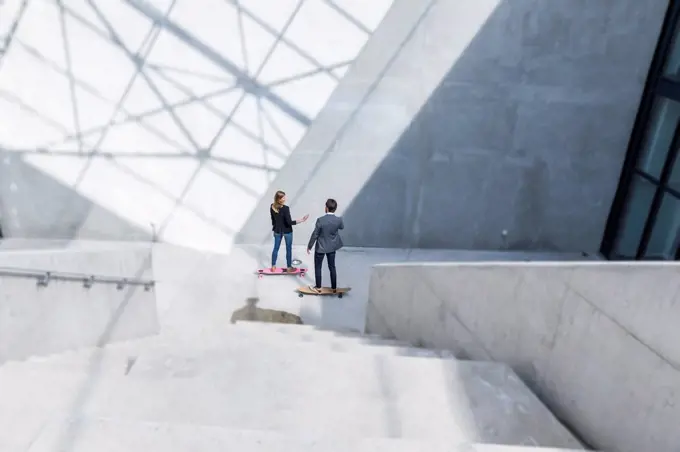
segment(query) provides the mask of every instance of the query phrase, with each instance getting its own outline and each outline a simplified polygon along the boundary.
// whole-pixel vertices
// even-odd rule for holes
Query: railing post
[[[45,274],[38,278],[37,285],[40,287],[46,287],[49,283],[51,275],[50,271],[45,273]]]
[[[88,276],[84,281],[84,287],[88,289],[92,287],[95,281],[95,277],[93,276]]]

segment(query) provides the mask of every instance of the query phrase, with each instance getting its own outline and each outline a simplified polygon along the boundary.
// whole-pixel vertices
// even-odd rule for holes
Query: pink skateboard
[[[291,272],[286,271],[286,269],[277,267],[275,271],[273,271],[269,268],[263,269],[258,269],[258,278],[262,278],[265,275],[297,275],[301,277],[305,276],[307,269],[303,268],[295,268],[295,270]]]

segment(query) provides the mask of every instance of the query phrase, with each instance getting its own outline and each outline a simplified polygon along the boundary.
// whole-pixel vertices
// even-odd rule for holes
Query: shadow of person
[[[252,321],[274,323],[297,324],[304,324],[300,316],[283,311],[271,309],[259,308],[256,306],[260,299],[256,297],[250,297],[246,299],[246,305],[232,312],[231,323],[235,323],[238,321]]]

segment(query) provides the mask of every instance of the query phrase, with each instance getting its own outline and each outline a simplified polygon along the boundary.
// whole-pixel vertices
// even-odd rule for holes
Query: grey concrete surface
[[[263,335],[270,335],[277,338],[284,334],[286,339],[293,339],[305,344],[316,343],[324,344],[334,351],[352,351],[377,353],[381,352],[392,353],[403,356],[426,357],[455,358],[451,351],[420,348],[413,347],[404,341],[400,341],[382,338],[376,335],[371,336],[359,333],[320,329],[316,326],[308,325],[278,324],[274,323],[264,324],[257,322],[236,322],[239,328],[251,328]]]
[[[337,257],[338,285],[352,287],[352,291],[341,300],[333,297],[298,297],[295,288],[313,283],[313,256],[307,255],[303,247],[294,247],[293,257],[302,260],[301,266],[310,269],[305,278],[294,276],[274,276],[258,279],[255,273],[258,268],[265,268],[271,265],[271,244],[260,246],[236,246],[230,254],[206,253],[166,244],[155,244],[153,258],[154,275],[157,281],[156,292],[160,319],[164,329],[202,328],[207,324],[229,323],[233,312],[246,306],[249,299],[257,299],[257,307],[282,310],[301,316],[304,323],[329,328],[337,328],[364,331],[370,272],[371,266],[385,262],[424,261],[450,260],[455,261],[486,260],[524,260],[584,259],[578,254],[504,252],[477,252],[446,250],[366,249],[348,247],[339,251]],[[328,269],[323,267],[323,281],[329,282]],[[282,246],[279,256],[280,264],[284,263],[285,253]]]
[[[329,335],[316,331],[301,336],[276,330],[271,324],[256,323],[252,326],[236,325],[226,325],[196,334],[168,334],[164,331],[155,336],[116,342],[103,349],[99,347],[84,347],[43,356],[34,356],[22,361],[10,361],[2,364],[2,370],[30,368],[33,373],[55,374],[60,373],[79,373],[91,371],[93,362],[97,363],[99,373],[115,376],[128,375],[133,365],[138,372],[143,363],[140,358],[164,356],[226,356],[232,352],[239,354],[248,350],[266,348],[284,353],[303,354],[307,356],[330,355],[337,353],[359,355],[355,362],[371,363],[361,356],[377,356],[419,358],[436,358],[455,359],[450,351],[416,348],[403,341],[395,341],[359,336],[353,337]],[[203,365],[203,372],[214,371],[209,366]],[[184,373],[193,369],[185,368]],[[172,369],[176,374],[178,369]]]
[[[579,444],[511,370],[502,364],[326,352],[305,350],[298,347],[260,347],[247,344],[252,336],[243,330],[241,343],[224,352],[205,350],[188,354],[159,352],[142,355],[127,375],[55,372],[51,374],[18,366],[0,370],[0,392],[3,402],[0,408],[0,419],[10,432],[12,426],[23,421],[36,426],[58,416],[63,420],[105,418],[130,422],[150,422],[197,425],[282,432],[296,436],[310,432],[321,438],[404,438],[445,441],[454,444],[466,442],[580,448]],[[64,448],[81,437],[78,423],[64,426],[68,433],[60,446]],[[16,446],[34,438],[35,431],[26,424],[24,434],[9,437]]]
[[[443,444],[450,448],[462,443],[470,451],[474,442],[579,448],[579,444],[508,366],[495,363],[460,362],[436,351],[407,348],[400,342],[316,329],[309,324],[296,331],[289,326],[230,323],[231,315],[248,298],[258,298],[261,304],[299,312],[317,325],[348,330],[362,330],[370,268],[378,262],[405,262],[430,258],[469,259],[555,259],[555,253],[516,253],[348,249],[339,254],[342,275],[362,298],[325,299],[313,298],[298,299],[291,289],[299,282],[297,277],[256,278],[255,269],[268,260],[269,248],[239,246],[229,255],[211,254],[165,244],[154,244],[151,252],[153,276],[155,280],[160,334],[0,365],[0,450],[39,452],[109,446],[111,451],[162,448],[168,436],[150,434],[154,430],[176,436],[175,444],[190,444],[189,431],[203,431],[218,444],[231,438],[247,447],[248,441],[257,441],[257,433],[239,442],[244,430],[260,430],[263,442],[272,434],[286,435],[286,444],[296,444],[296,439],[325,441],[336,439],[360,446],[363,438],[405,439],[393,445],[397,450]],[[49,248],[43,251],[6,251],[0,255],[28,260],[44,255],[61,268],[74,269],[76,265],[103,269],[98,256],[112,254],[104,244],[59,244],[64,248]],[[136,244],[119,249],[123,255],[149,254],[149,248]],[[107,263],[123,274],[129,269],[109,256]],[[82,317],[67,312],[69,318],[88,320]],[[563,259],[581,258],[564,254]],[[118,440],[107,440],[117,432]]]
[[[346,224],[344,235],[347,245],[386,247],[598,251],[640,97],[668,1],[664,0],[548,1],[520,0],[478,0],[472,3],[454,0],[422,1],[398,0],[271,185],[270,193],[279,188],[287,191],[294,216],[321,214],[326,197],[337,199]],[[242,243],[260,243],[267,234],[270,197],[265,195],[238,237]],[[297,228],[296,243],[304,244],[314,224],[310,222]]]
[[[248,452],[294,451],[303,452],[345,452],[349,451],[364,452],[528,452],[535,449],[528,446],[520,447],[480,444],[454,444],[438,441],[411,440],[387,438],[345,439],[318,439],[313,431],[303,435],[294,435],[271,432],[226,429],[217,427],[199,426],[187,424],[153,423],[135,423],[115,421],[108,419],[94,419],[83,421],[79,420],[83,435],[69,452],[87,452],[100,448],[102,444],[106,444],[107,452],[176,452],[192,450],[199,450],[203,452],[222,452],[227,449]],[[54,452],[53,445],[58,443],[58,439],[64,432],[64,426],[53,423],[48,425],[38,441],[27,450],[22,452]],[[567,452],[567,450],[547,448],[541,452]]]
[[[623,263],[603,262],[525,263],[494,263],[387,264],[375,266],[372,271],[367,319],[367,332],[425,345],[452,349],[458,357],[495,360],[508,363],[557,415],[577,431],[590,444],[599,449],[626,452],[645,450],[673,452],[680,442],[677,420],[680,415],[677,395],[680,391],[680,339],[677,326],[680,316],[680,265],[673,263]]]
[[[147,246],[126,249],[70,252],[38,251],[10,251],[0,252],[0,363],[9,360],[23,359],[30,356],[52,353],[78,347],[98,345],[157,333],[159,326],[156,309],[155,291],[145,291],[142,286],[128,286],[120,290],[113,284],[96,283],[90,288],[85,288],[82,282],[53,280],[44,287],[38,287],[36,278],[3,274],[2,270],[18,270],[47,271],[153,280],[151,249]]]

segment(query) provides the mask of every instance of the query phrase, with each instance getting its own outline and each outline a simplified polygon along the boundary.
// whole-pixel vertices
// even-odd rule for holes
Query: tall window
[[[680,140],[680,4],[672,1],[650,71],[637,120],[631,138],[627,158],[602,245],[602,253],[611,259],[680,260]]]

